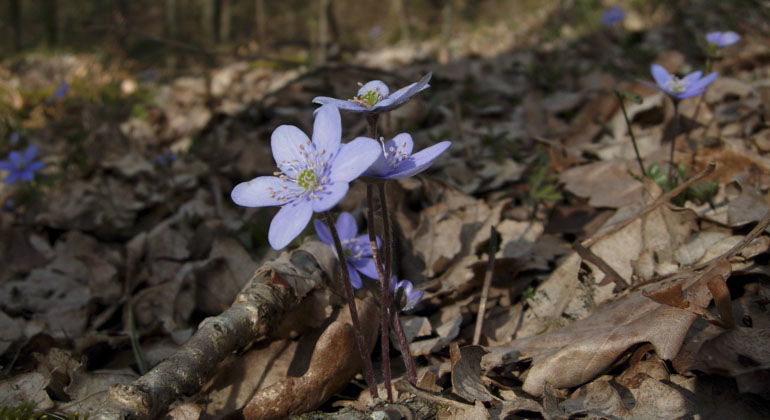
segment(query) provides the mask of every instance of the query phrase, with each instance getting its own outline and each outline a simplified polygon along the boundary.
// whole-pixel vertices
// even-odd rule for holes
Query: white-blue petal
[[[313,213],[312,206],[308,200],[296,200],[294,202],[284,205],[275,216],[271,222],[268,234],[268,239],[272,248],[279,250],[285,247],[301,233],[307,225]]]

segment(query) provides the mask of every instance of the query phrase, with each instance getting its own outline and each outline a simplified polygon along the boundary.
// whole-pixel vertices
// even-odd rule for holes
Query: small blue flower
[[[615,23],[620,21],[624,19],[625,15],[625,11],[621,7],[617,6],[613,6],[604,10],[600,19],[600,23],[606,26],[611,26]]]
[[[714,72],[702,78],[702,72],[698,71],[691,73],[684,77],[680,78],[667,72],[661,65],[653,64],[651,67],[651,72],[656,83],[654,84],[641,80],[639,81],[649,86],[663,91],[674,98],[679,99],[687,98],[699,95],[703,93],[708,85],[714,81],[719,73]]]
[[[357,289],[362,288],[362,280],[358,272],[370,278],[377,279],[378,275],[372,255],[371,245],[369,241],[368,235],[358,235],[357,225],[354,217],[349,212],[341,212],[335,223],[335,227],[339,235],[347,265],[350,281],[353,287]],[[334,247],[334,242],[330,229],[326,224],[315,218],[314,225],[319,239],[324,243]]]
[[[386,84],[378,80],[369,81],[360,88],[354,98],[349,100],[345,100],[321,96],[314,98],[312,102],[324,105],[327,104],[335,104],[339,109],[356,112],[377,113],[392,110],[403,104],[415,95],[430,86],[428,83],[433,73],[428,73],[419,81],[402,88],[391,94]]]
[[[0,161],[0,170],[5,170],[10,173],[4,179],[5,184],[12,184],[19,180],[26,181],[33,181],[36,171],[40,170],[46,163],[34,160],[38,150],[36,145],[29,145],[23,152],[15,151],[11,151],[8,156],[8,159]]]
[[[427,169],[438,156],[442,153],[451,145],[451,141],[443,141],[431,146],[416,153],[412,154],[413,144],[412,137],[406,133],[401,133],[382,145],[382,150],[377,160],[363,175],[381,178],[396,179],[409,177],[417,174]]]
[[[734,44],[740,40],[741,36],[733,31],[721,32],[711,32],[706,35],[706,39],[709,44],[713,44],[717,47],[725,47]]]
[[[156,156],[154,160],[155,160],[155,162],[162,166],[169,166],[178,156],[174,153],[170,151],[167,150],[162,153]]]
[[[10,144],[15,146],[19,141],[21,137],[21,135],[20,131],[17,130],[11,133],[9,138]]]
[[[393,300],[398,308],[403,311],[409,311],[415,308],[418,303],[422,300],[425,292],[423,289],[415,289],[412,283],[407,280],[403,280],[399,281],[394,275],[390,280],[391,290],[394,296]]]
[[[276,250],[282,249],[300,234],[310,220],[313,212],[324,212],[336,205],[347,193],[350,183],[372,165],[381,152],[379,144],[373,139],[360,137],[341,145],[341,123],[339,110],[333,105],[324,105],[317,110],[311,141],[304,133],[295,126],[283,125],[276,128],[271,137],[271,145],[273,156],[280,170],[273,176],[263,176],[239,184],[231,191],[231,198],[236,204],[248,207],[282,206],[271,222],[268,234],[269,243]]]
[[[70,86],[68,82],[63,82],[58,85],[54,92],[45,100],[45,105],[50,105],[59,100],[63,99],[67,94],[69,90]]]

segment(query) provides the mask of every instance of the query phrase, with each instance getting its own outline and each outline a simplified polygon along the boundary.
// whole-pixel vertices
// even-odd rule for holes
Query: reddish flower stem
[[[379,398],[372,363],[369,355],[367,351],[368,347],[365,342],[354,298],[353,290],[350,281],[341,241],[333,219],[328,212],[324,212],[323,217],[330,229],[334,242],[335,248],[340,265],[341,277],[345,294],[353,325],[354,334],[359,353],[361,357],[365,376],[372,397],[376,399]]]
[[[417,386],[417,373],[415,364],[409,347],[409,343],[405,334],[396,308],[391,308],[391,320],[394,331],[397,337],[400,349],[407,371],[407,380],[413,385]]]

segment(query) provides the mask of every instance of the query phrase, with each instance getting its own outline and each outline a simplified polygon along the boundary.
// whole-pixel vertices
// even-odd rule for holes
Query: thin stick
[[[365,339],[362,332],[357,310],[347,268],[347,264],[344,258],[344,253],[338,233],[333,219],[328,212],[324,212],[323,216],[331,231],[340,267],[341,276],[350,313],[357,345],[364,369],[365,376],[372,398],[379,398],[371,360],[366,350]]]
[[[637,141],[629,119],[623,98],[622,94],[616,90],[615,93],[618,98],[620,105],[627,127],[627,131],[631,138],[637,161],[640,167],[641,172],[644,177],[648,176],[647,175],[638,147]]]
[[[615,282],[617,291],[623,290],[629,287],[629,285],[622,276],[607,263],[589,249],[585,247],[578,241],[573,244],[573,248],[581,258],[597,266],[607,277],[603,283],[607,281]]]
[[[473,345],[479,345],[488,296],[494,270],[495,256],[497,248],[497,242],[498,240],[497,233],[492,225],[490,231],[489,257],[484,279],[478,312],[476,320],[473,338]]]
[[[382,364],[382,371],[384,383],[387,392],[388,400],[392,402],[390,359],[389,351],[390,349],[389,340],[388,323],[389,313],[391,309],[389,297],[390,286],[389,282],[390,278],[385,274],[381,252],[377,244],[375,231],[374,212],[374,189],[372,184],[367,184],[368,220],[368,233],[377,273],[380,279],[380,295],[381,317],[380,321]]]
[[[652,203],[638,213],[616,224],[611,228],[604,232],[595,236],[582,241],[582,245],[587,248],[593,245],[600,239],[609,235],[617,232],[630,224],[637,219],[647,214],[663,204],[669,201],[695,183],[703,179],[712,173],[715,169],[716,165],[712,162],[708,167],[687,181],[678,186],[672,190],[662,195]]]
[[[399,346],[407,371],[407,380],[415,386],[417,383],[417,373],[416,368],[410,349],[409,344],[404,331],[396,308],[391,308],[391,320],[394,331],[398,340]]]

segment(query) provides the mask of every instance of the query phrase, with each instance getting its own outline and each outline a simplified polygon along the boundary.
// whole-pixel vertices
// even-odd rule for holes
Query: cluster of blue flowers
[[[4,170],[8,172],[4,179],[5,184],[12,184],[18,181],[33,181],[36,172],[45,166],[45,163],[35,159],[38,151],[38,147],[34,145],[29,145],[22,151],[11,151],[6,160],[0,160],[0,170]]]
[[[277,127],[271,138],[271,149],[279,170],[272,176],[262,176],[236,185],[231,194],[232,200],[239,205],[248,207],[281,206],[271,223],[268,233],[269,244],[276,250],[284,248],[304,230],[313,214],[329,211],[346,195],[350,183],[360,176],[365,176],[383,179],[395,179],[413,176],[425,170],[451,145],[451,141],[443,141],[413,154],[413,139],[408,133],[402,133],[387,141],[364,137],[358,137],[347,143],[341,143],[341,124],[340,109],[372,115],[394,109],[428,87],[431,73],[420,80],[392,93],[383,81],[375,80],[362,85],[354,98],[348,100],[326,97],[315,97],[312,102],[323,105],[316,110],[313,131],[311,139],[296,126],[284,125]],[[366,235],[359,236],[354,217],[349,213],[341,213],[335,224],[345,253],[344,257],[352,287],[362,288],[361,274],[372,279],[378,277],[369,240]],[[422,297],[423,291],[413,289],[412,282],[394,280],[391,284],[392,292],[404,294],[402,309],[412,309]],[[314,225],[321,241],[333,247],[334,242],[329,227],[320,220],[315,220]]]

